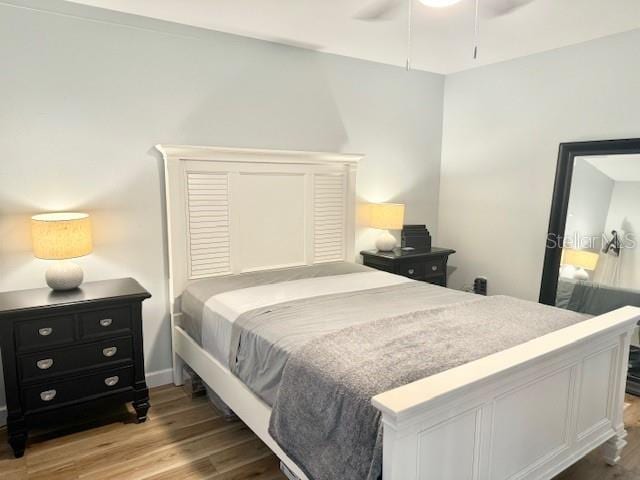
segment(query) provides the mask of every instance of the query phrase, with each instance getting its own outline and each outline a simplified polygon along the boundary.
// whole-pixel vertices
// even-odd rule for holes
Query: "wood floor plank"
[[[109,454],[113,449],[128,450],[153,449],[174,443],[212,428],[228,428],[228,422],[217,416],[208,404],[202,404],[197,407],[189,410],[162,417],[156,421],[149,420],[143,424],[112,424],[103,428],[78,433],[69,437],[62,437],[50,442],[54,444],[50,448],[44,443],[28,451],[27,462],[28,469],[33,472],[46,468],[59,463],[72,455],[77,461],[93,457],[99,458]]]
[[[150,474],[160,473],[178,465],[183,465],[207,457],[218,450],[224,449],[231,445],[242,443],[253,437],[253,433],[244,424],[235,425],[233,430],[220,431],[172,445],[168,448],[163,449],[143,455],[130,456],[114,466],[112,462],[99,462],[96,469],[96,463],[91,465],[77,464],[81,472],[80,478],[108,480],[140,479]]]
[[[141,479],[148,480],[174,480],[178,479],[183,480],[202,480],[209,479],[218,473],[207,457],[204,457],[177,467],[171,468],[162,472],[146,476],[141,477]]]
[[[152,406],[147,423],[136,424],[130,408],[77,418],[60,427],[33,432],[24,458],[14,459],[8,444],[6,429],[0,428],[0,480],[249,480],[287,480],[279,470],[279,461],[258,438],[239,421],[226,421],[203,397],[191,398],[180,388],[165,386],[151,390]],[[640,480],[640,398],[626,397],[630,404],[624,413],[629,445],[624,449],[620,464],[614,467],[607,467],[599,450],[593,452],[557,476],[554,480]]]
[[[274,456],[270,456],[221,473],[213,477],[212,480],[269,480],[277,478],[285,478],[280,472],[279,463]]]
[[[246,441],[215,452],[207,457],[199,459],[191,463],[169,469],[161,473],[142,477],[145,480],[170,480],[179,479],[198,480],[209,479],[219,474],[247,464],[253,462],[272,456],[271,451],[257,438],[251,435]]]
[[[142,434],[133,434],[129,437],[111,440],[86,451],[80,455],[74,455],[75,460],[82,473],[106,470],[112,467],[115,462],[121,465],[155,452],[181,445],[184,441],[197,441],[202,437],[214,433],[221,433],[230,429],[239,430],[243,425],[234,425],[224,424],[220,417],[207,420],[173,430],[166,430],[162,429]],[[28,461],[27,467],[29,472],[46,469],[52,461],[46,462],[35,465]]]
[[[37,472],[28,472],[28,480],[77,480],[79,477],[79,473],[75,462],[73,460],[58,465],[54,467]]]
[[[74,421],[65,423],[63,427],[58,426],[53,432],[49,430],[30,432],[28,449],[34,456],[40,450],[38,445],[46,441],[44,449],[49,450],[59,445],[70,447],[73,442],[85,442],[88,436],[93,437],[111,432],[120,432],[124,426],[136,423],[134,410],[129,406],[127,410],[123,409],[98,415],[90,412],[87,414],[88,420],[77,419]],[[199,409],[196,413],[200,414],[204,409],[208,409],[202,419],[218,416],[217,411],[203,398],[198,398],[192,401],[181,390],[171,386],[171,390],[164,387],[162,395],[155,400],[160,400],[149,413],[149,418],[160,419],[165,422],[164,418],[179,414],[188,420],[194,410]],[[145,429],[151,424],[155,426],[156,422],[148,422],[136,426],[136,431]],[[167,395],[172,390],[178,395]],[[154,397],[153,389],[150,396]],[[168,422],[175,421],[170,418]]]
[[[154,406],[160,405],[163,403],[170,402],[178,400],[189,400],[189,398],[183,390],[182,388],[177,388],[171,384],[166,386],[159,387],[150,390],[150,404]]]
[[[148,414],[149,418],[155,419],[181,412],[189,410],[198,406],[207,404],[212,408],[209,404],[206,397],[198,397],[192,400],[186,397],[181,397],[173,401],[166,402],[155,405],[152,403]],[[218,416],[217,411],[213,410],[217,417]]]
[[[271,452],[265,444],[254,436],[250,441],[242,444],[219,451],[209,456],[209,460],[218,472],[222,472],[230,470],[240,465],[253,462],[261,459],[267,456],[271,456]]]
[[[22,468],[17,470],[6,471],[0,470],[0,480],[24,480],[28,479],[26,468]]]

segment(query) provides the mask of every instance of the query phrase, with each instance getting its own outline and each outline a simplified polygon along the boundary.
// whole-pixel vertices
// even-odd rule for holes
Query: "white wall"
[[[559,142],[640,137],[640,64],[637,60],[640,42],[640,29],[630,32],[583,44],[447,76],[445,84],[445,105],[438,244],[457,249],[450,263],[458,269],[450,276],[453,287],[469,284],[476,275],[487,275],[490,293],[503,293],[534,300],[538,297]]]
[[[144,306],[144,337],[148,373],[171,367],[166,288],[166,242],[164,236],[160,160],[152,145],[166,143],[331,151],[366,153],[358,181],[358,194],[366,200],[407,202],[407,220],[436,227],[444,77],[325,54],[49,0],[0,2],[0,152],[0,291],[44,286],[45,261],[35,260],[30,253],[29,218],[33,213],[50,210],[83,210],[92,214],[94,221],[95,253],[80,260],[88,280],[134,276],[154,295]],[[358,246],[370,246],[365,234]]]
[[[620,262],[620,287],[625,288],[640,290],[640,248],[638,244],[640,237],[640,182],[615,182],[605,227],[608,235],[612,230],[623,231],[625,234],[625,244],[632,248],[626,248],[621,251]]]
[[[597,250],[601,249],[601,239],[604,231],[614,186],[614,181],[583,158],[575,158],[567,218],[565,226],[565,246],[572,248]]]

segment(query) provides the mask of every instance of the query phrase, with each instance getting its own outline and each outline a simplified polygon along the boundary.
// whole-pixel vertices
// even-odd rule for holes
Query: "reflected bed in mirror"
[[[640,234],[640,139],[566,143],[560,145],[560,149],[550,219],[540,296],[541,303],[593,315],[599,315],[627,305],[640,306],[640,249],[638,243]],[[637,332],[632,347],[627,391],[640,395],[640,344]]]

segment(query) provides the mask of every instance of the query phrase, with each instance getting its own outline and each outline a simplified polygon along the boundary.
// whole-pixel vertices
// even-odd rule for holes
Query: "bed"
[[[181,384],[184,364],[188,364],[277,455],[287,470],[299,478],[365,478],[339,474],[340,451],[357,445],[349,432],[365,432],[373,448],[363,448],[369,477],[377,479],[379,469],[384,480],[550,478],[602,443],[607,463],[615,464],[625,443],[622,410],[629,340],[640,311],[632,306],[590,319],[571,317],[575,314],[504,298],[479,299],[468,294],[422,284],[354,265],[355,177],[359,155],[178,146],[159,146],[165,161],[174,383]],[[484,335],[477,351],[462,342],[454,343],[465,355],[432,340],[453,324],[453,333],[477,329],[478,318],[496,335]],[[335,423],[339,437],[327,437],[323,423],[303,423],[306,417],[318,418],[320,408],[331,410],[325,418],[346,419]],[[338,471],[308,458],[325,438],[330,438],[323,450]],[[351,407],[365,412],[372,421],[356,421],[345,428]],[[336,401],[317,405],[319,398],[337,391]],[[366,304],[378,318],[363,318],[361,304]],[[417,353],[396,362],[405,347]],[[377,323],[384,322],[384,338]]]
[[[640,307],[640,291],[631,289],[615,287],[588,281],[563,278],[559,278],[556,297],[556,306],[562,308],[594,315],[599,315],[627,305]]]

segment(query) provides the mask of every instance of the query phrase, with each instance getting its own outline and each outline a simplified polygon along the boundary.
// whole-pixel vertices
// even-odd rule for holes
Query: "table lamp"
[[[399,230],[403,228],[405,204],[382,203],[384,204],[371,204],[370,209],[370,220],[369,227],[385,230],[377,239],[375,245],[379,251],[391,251],[396,245],[396,239],[388,230]]]
[[[567,266],[571,269],[573,266],[573,271],[572,275],[565,273],[565,276],[570,276],[575,279],[580,280],[589,280],[589,275],[587,270],[592,271],[596,269],[599,258],[599,254],[590,251],[570,249],[563,249],[561,261],[561,265]]]
[[[84,213],[60,212],[40,214],[32,217],[32,240],[34,256],[38,258],[50,260],[63,260],[88,255],[92,250],[92,244],[91,225],[89,215]],[[80,266],[75,263],[67,261],[57,261],[48,268],[45,275],[47,286],[56,291],[76,289],[83,281],[83,272]]]

